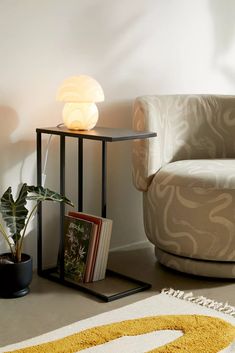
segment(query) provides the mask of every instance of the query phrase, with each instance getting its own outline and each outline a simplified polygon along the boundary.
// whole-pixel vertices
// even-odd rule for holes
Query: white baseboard
[[[151,247],[152,246],[150,242],[147,240],[145,241],[141,241],[132,243],[127,245],[122,245],[124,246],[110,248],[110,252],[121,251],[128,251],[138,249],[142,249],[147,247]]]

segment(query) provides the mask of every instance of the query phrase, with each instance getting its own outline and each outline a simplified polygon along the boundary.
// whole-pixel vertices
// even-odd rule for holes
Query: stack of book
[[[112,227],[112,220],[79,212],[69,212],[65,219],[64,260],[64,269],[66,278],[67,278],[75,282],[84,282],[84,283],[96,281],[104,279],[107,265]]]

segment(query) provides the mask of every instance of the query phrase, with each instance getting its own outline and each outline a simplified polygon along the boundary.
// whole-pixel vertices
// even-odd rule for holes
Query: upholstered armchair
[[[147,237],[155,246],[155,251],[158,261],[164,265],[177,270],[198,275],[225,278],[235,278],[235,96],[197,95],[171,95],[167,96],[145,96],[137,98],[134,105],[133,125],[136,130],[147,130],[157,132],[157,137],[144,140],[136,140],[133,144],[133,178],[136,188],[143,193],[143,210],[144,224]]]

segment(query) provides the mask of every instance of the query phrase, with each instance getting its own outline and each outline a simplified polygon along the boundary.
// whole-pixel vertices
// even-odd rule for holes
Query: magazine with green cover
[[[69,216],[65,216],[64,249],[64,268],[65,278],[73,281],[78,283],[83,281],[86,268],[87,257],[91,238],[93,235],[93,223],[89,221]]]

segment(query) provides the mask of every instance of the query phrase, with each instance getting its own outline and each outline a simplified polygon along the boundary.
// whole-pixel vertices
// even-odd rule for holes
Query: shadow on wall
[[[24,182],[22,174],[25,158],[35,151],[35,144],[34,140],[30,141],[26,141],[22,140],[17,142],[13,142],[11,138],[11,134],[15,131],[17,127],[19,122],[19,118],[16,111],[10,107],[6,106],[0,106],[0,127],[1,125],[0,134],[0,163],[1,167],[0,176],[0,187],[1,195],[4,190],[6,188],[5,181],[7,178],[8,173],[12,173],[15,180],[19,183]],[[18,168],[15,170],[13,169]]]
[[[85,203],[85,208],[92,211],[94,213],[100,213],[100,208],[101,200],[100,196],[101,178],[101,144],[98,140],[93,142],[87,140],[85,146],[85,166],[84,171],[87,184],[87,188],[84,193]],[[120,142],[107,143],[107,177],[108,197],[115,190],[118,195],[122,194],[124,179],[126,172],[131,167],[129,164],[129,158],[128,153],[125,149],[126,144],[132,143],[124,141]],[[102,104],[99,108],[100,116],[97,126],[112,128],[116,128],[131,129],[132,125],[132,101],[120,101],[118,102],[111,102]],[[110,204],[115,202],[115,198],[111,198],[108,201],[108,209],[113,208]],[[86,165],[90,167],[86,172]],[[117,170],[119,171],[117,176]]]
[[[106,103],[104,102],[100,108],[98,106],[100,113],[100,118],[98,124],[98,126],[104,126],[106,127],[130,129],[132,128],[132,112],[133,102],[132,100],[128,100],[122,101],[124,100],[120,101]]]
[[[214,44],[214,57],[215,63],[230,82],[230,83],[235,84],[235,68],[234,64],[235,46],[235,23],[234,18],[235,8],[235,4],[234,0],[228,0],[224,1],[218,0],[210,0],[209,5],[209,9],[211,14],[215,39]]]
[[[56,267],[58,258],[59,250],[59,209],[58,205],[54,205],[49,201],[44,205],[43,218],[43,227],[42,231],[43,245],[42,255],[43,257],[43,268]],[[27,233],[24,243],[24,252],[31,255],[33,259],[33,268],[37,268],[37,256],[36,252],[37,246],[37,242],[36,217],[34,217],[31,225],[32,229]]]
[[[8,180],[10,180],[12,174],[12,179],[14,180],[13,191],[17,191],[17,187],[20,183],[24,182],[22,173],[24,164],[25,158],[32,153],[35,149],[35,145],[34,141],[26,141],[12,142],[11,138],[11,134],[15,131],[17,127],[19,122],[19,118],[15,110],[10,107],[6,106],[0,106],[0,152],[0,163],[1,167],[0,172],[0,197],[11,184]],[[0,237],[0,251],[5,251],[5,245],[2,237]]]
[[[86,54],[86,66],[90,65],[94,67],[94,57],[100,59],[99,67],[99,71],[105,75],[109,74],[109,79],[115,79],[116,85],[120,90],[120,67],[126,67],[127,63],[131,60],[141,44],[145,45],[145,37],[141,32],[139,36],[135,35],[140,25],[144,25],[143,19],[145,18],[147,3],[138,1],[138,6],[132,6],[130,12],[124,1],[112,1],[100,0],[87,2],[82,14],[79,18],[80,22],[80,26],[77,25],[78,21],[78,16],[76,13],[71,22],[71,25],[74,31],[74,48],[77,48],[79,37],[79,46],[83,49]],[[81,36],[81,28],[90,29],[85,31],[85,35]],[[122,83],[126,82],[128,75],[123,79]],[[94,18],[91,14],[95,14],[95,22]],[[110,14],[116,14],[112,17]],[[116,70],[113,69],[115,66]]]
[[[111,241],[111,249],[121,245],[123,246],[135,242],[141,241],[143,238],[144,231],[143,233],[142,217],[139,216],[142,211],[141,206],[140,196],[133,187],[132,180],[132,164],[131,159],[132,141],[121,141],[108,144],[107,188],[107,217],[108,217],[114,220]],[[101,113],[100,126],[104,126],[116,128],[132,129],[132,124],[133,100],[124,100],[126,101],[113,102],[104,106],[104,109]],[[134,230],[133,232],[133,225],[141,230],[138,235]],[[98,159],[98,154],[96,159]]]

